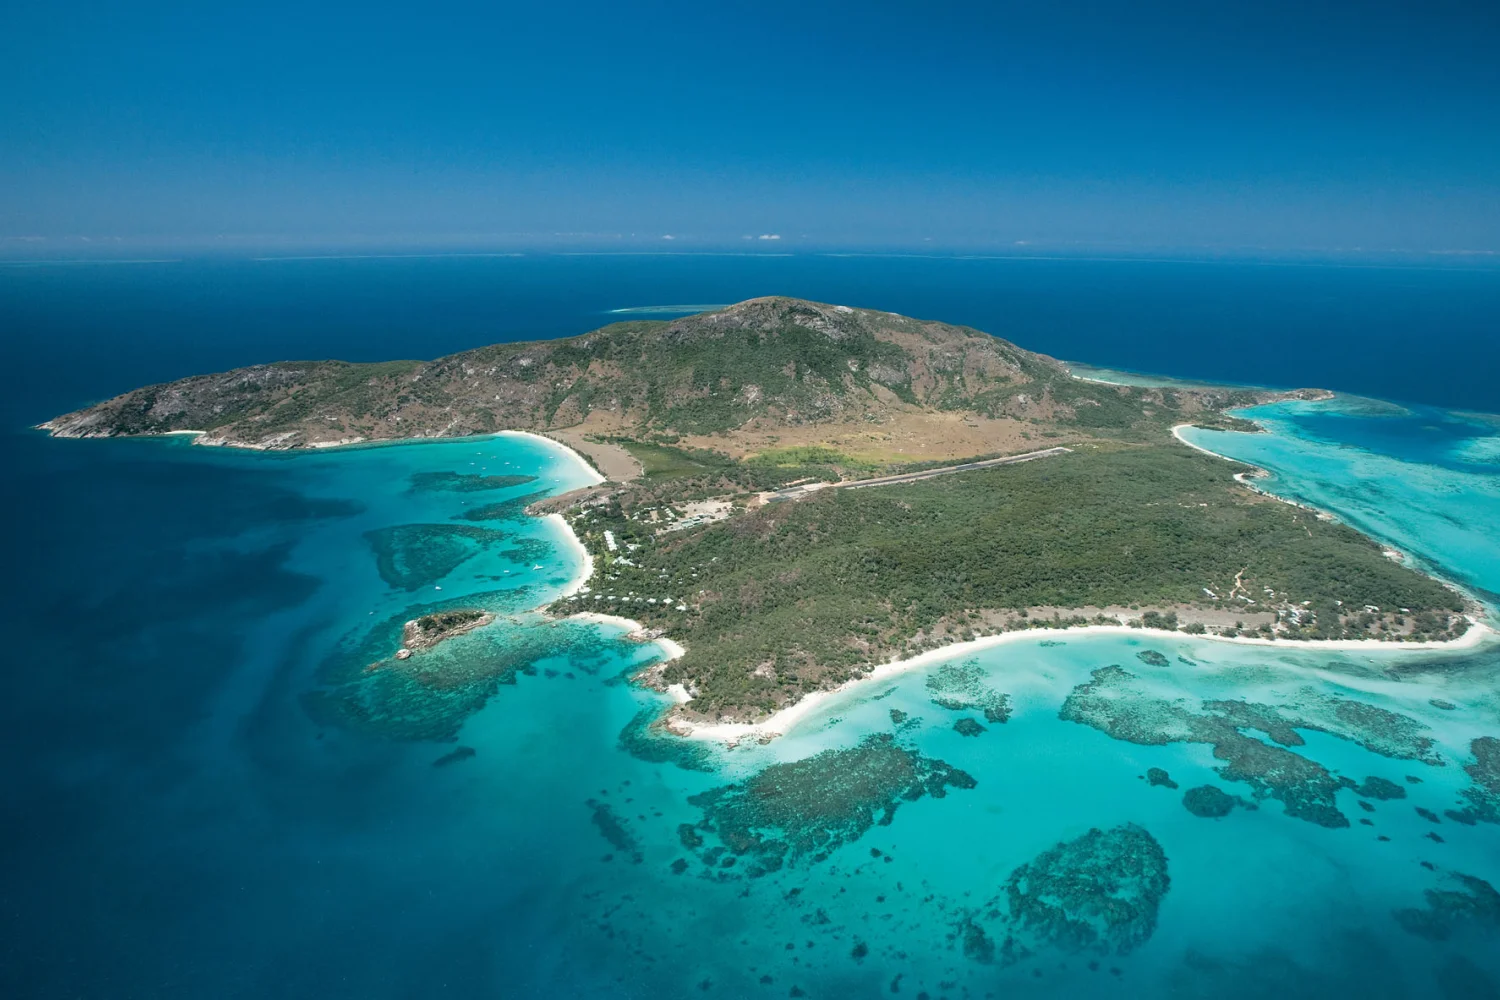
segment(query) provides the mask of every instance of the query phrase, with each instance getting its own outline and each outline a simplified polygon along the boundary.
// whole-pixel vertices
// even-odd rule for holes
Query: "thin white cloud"
[[[780,240],[781,236],[778,234],[762,234],[757,238],[761,240]]]

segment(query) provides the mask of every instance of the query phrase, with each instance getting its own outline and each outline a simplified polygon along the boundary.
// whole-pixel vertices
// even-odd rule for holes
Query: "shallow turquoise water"
[[[1500,422],[1493,416],[1456,414],[1424,407],[1408,407],[1341,396],[1325,403],[1285,402],[1248,409],[1243,415],[1260,423],[1269,433],[1251,434],[1190,428],[1183,433],[1195,444],[1268,470],[1272,475],[1257,484],[1273,493],[1334,512],[1356,527],[1393,545],[1418,564],[1484,595],[1492,604],[1500,587]]]
[[[1281,650],[1184,638],[1040,635],[959,659],[966,685],[1009,696],[1009,722],[936,705],[932,668],[847,691],[780,740],[661,759],[682,742],[621,742],[640,714],[663,706],[625,678],[661,653],[603,626],[547,622],[529,613],[575,578],[579,558],[548,523],[496,504],[589,481],[589,472],[544,442],[508,436],[289,456],[234,453],[163,442],[34,442],[52,464],[31,501],[70,528],[39,518],[35,573],[23,614],[45,626],[46,645],[20,645],[22,661],[67,668],[27,672],[3,719],[31,751],[17,768],[12,848],[30,861],[6,897],[28,919],[7,945],[18,995],[664,997],[1034,996],[1481,995],[1476,975],[1500,983],[1495,914],[1477,903],[1445,923],[1442,941],[1411,933],[1395,916],[1462,873],[1500,885],[1500,828],[1445,817],[1464,803],[1471,739],[1500,732],[1497,656]],[[1397,447],[1399,428],[1374,432],[1284,407],[1263,414],[1275,434],[1195,436],[1200,443],[1277,471],[1268,487],[1326,507],[1474,587],[1500,591],[1494,532],[1495,473],[1478,435]],[[1059,844],[1135,823],[1159,847],[1171,885],[1144,904],[1126,883],[1108,896],[1135,899],[1145,935],[1103,949],[1023,920],[1004,897],[1006,880]],[[1225,774],[1211,742],[1162,742],[1164,705],[1201,718],[1214,698],[1269,705],[1303,722],[1293,752],[1332,773],[1331,806],[1348,825],[1320,826]],[[1058,714],[1096,670],[1116,664],[1131,676],[1136,741]],[[500,621],[400,664],[392,659],[401,620],[441,603],[497,610]],[[735,815],[724,802],[768,809],[817,845],[768,860],[752,846],[725,867]],[[1218,820],[1189,813],[1183,792],[1210,784],[1244,801]],[[527,483],[466,491],[432,475],[538,477]],[[1393,781],[1405,798],[1367,801],[1336,779]],[[782,775],[774,801],[713,791]],[[1346,701],[1388,711],[1378,725],[1335,718]],[[1164,768],[1178,788],[1149,784],[1147,768]],[[781,768],[826,752],[815,773]],[[960,717],[986,727],[974,737],[953,728]],[[1084,898],[1101,881],[1073,873]],[[1432,419],[1362,415],[1336,421]]]

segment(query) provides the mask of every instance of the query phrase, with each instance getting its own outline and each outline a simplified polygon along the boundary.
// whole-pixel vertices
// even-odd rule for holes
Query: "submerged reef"
[[[1350,741],[1385,756],[1442,765],[1423,723],[1374,706],[1303,690],[1291,706],[1272,706],[1242,701],[1204,700],[1195,712],[1186,702],[1157,696],[1144,681],[1115,664],[1094,670],[1090,681],[1074,688],[1060,709],[1059,718],[1093,727],[1116,739],[1144,745],[1162,745],[1182,742],[1212,745],[1214,756],[1225,763],[1217,770],[1224,779],[1249,784],[1255,797],[1281,800],[1288,815],[1328,827],[1349,826],[1349,820],[1336,808],[1336,793],[1343,787],[1354,787],[1350,779],[1333,775],[1319,763],[1286,748],[1305,745],[1298,729],[1317,730]],[[1262,732],[1270,742],[1245,734]],[[1389,796],[1388,788],[1366,784]]]
[[[981,710],[987,722],[1004,723],[1011,717],[1011,708],[1008,695],[994,690],[985,683],[987,674],[977,659],[972,658],[957,664],[943,664],[930,672],[925,683],[935,705],[951,711]]]
[[[713,771],[715,766],[713,753],[707,744],[677,737],[665,729],[663,715],[659,707],[647,707],[638,712],[622,729],[618,737],[619,748],[639,760],[651,763],[671,763],[686,770],[701,771]]]
[[[446,767],[456,763],[476,756],[477,751],[473,747],[461,746],[452,751],[439,757],[432,762],[433,767]]]
[[[1183,805],[1190,813],[1201,818],[1221,818],[1228,815],[1235,807],[1248,804],[1237,796],[1230,795],[1214,785],[1203,785],[1188,790],[1183,797]]]
[[[1169,666],[1170,662],[1167,656],[1156,650],[1146,649],[1136,653],[1137,658],[1149,665],[1156,667],[1165,667]]]
[[[472,521],[504,520],[509,521],[519,520],[526,516],[527,507],[550,496],[548,491],[539,491],[485,505],[469,508],[454,518]]]
[[[1374,799],[1378,801],[1385,801],[1405,798],[1407,794],[1405,787],[1377,776],[1366,777],[1366,781],[1355,789],[1356,793],[1365,798]]]
[[[1095,829],[1071,841],[1062,842],[1015,869],[1005,883],[1002,896],[991,903],[993,913],[1003,900],[1008,934],[1001,953],[1018,954],[1048,946],[1064,951],[1122,955],[1145,943],[1155,930],[1160,903],[1170,887],[1168,860],[1158,841],[1145,829],[1132,823],[1105,830]]]
[[[396,657],[409,611],[348,635],[317,669],[319,687],[302,695],[303,707],[316,722],[392,740],[453,740],[466,719],[482,708],[503,685],[515,683],[518,675],[535,673],[538,660],[566,656],[569,670],[592,674],[605,662],[616,640],[606,638],[596,624],[565,620],[543,629],[541,616],[501,617],[487,627],[453,637],[439,646],[402,659]],[[511,591],[499,591],[413,608],[424,615],[439,614],[474,603],[501,608],[527,602],[524,588]]]
[[[409,591],[433,584],[476,555],[512,537],[508,532],[475,526],[442,524],[403,524],[368,531],[364,537],[374,553],[379,574],[390,587]]]
[[[1491,823],[1500,823],[1500,739],[1486,736],[1475,739],[1470,743],[1470,751],[1475,758],[1474,762],[1465,766],[1464,770],[1471,780],[1471,785],[1461,793],[1467,804],[1462,810],[1446,810],[1446,815],[1453,820],[1470,825],[1480,822]]]
[[[643,860],[638,840],[630,831],[626,824],[609,804],[590,799],[585,804],[590,808],[592,822],[602,836],[616,851],[625,855],[634,863],[639,864]]]
[[[1179,786],[1178,783],[1170,777],[1169,772],[1162,768],[1152,767],[1147,770],[1145,778],[1152,787],[1161,786],[1176,790]]]
[[[926,795],[943,798],[948,788],[973,789],[975,780],[963,771],[902,746],[890,734],[874,734],[848,749],[830,749],[800,761],[772,764],[741,783],[723,786],[692,796],[688,803],[702,810],[702,820],[692,828],[697,839],[710,835],[719,842],[699,855],[706,863],[711,852],[715,862],[725,852],[749,859],[745,874],[756,876],[799,861],[820,862],[838,847],[861,838],[872,826],[891,823],[901,803],[915,801]]]
[[[1263,947],[1250,952],[1209,955],[1190,947],[1157,994],[1175,1000],[1265,1000],[1269,998],[1358,997],[1364,1000],[1396,1000],[1413,996],[1403,987],[1404,972],[1392,957],[1392,950],[1383,940],[1363,931],[1333,930],[1316,943],[1315,959],[1305,964],[1279,948]]]
[[[1435,941],[1446,940],[1462,927],[1474,927],[1492,935],[1500,925],[1500,895],[1489,882],[1475,876],[1451,871],[1445,878],[1448,887],[1427,889],[1424,893],[1425,906],[1396,910],[1393,916],[1402,929],[1413,935]]]
[[[466,474],[453,471],[415,473],[409,477],[410,487],[413,492],[479,492],[508,488],[536,481],[537,477],[533,475],[494,475]]]

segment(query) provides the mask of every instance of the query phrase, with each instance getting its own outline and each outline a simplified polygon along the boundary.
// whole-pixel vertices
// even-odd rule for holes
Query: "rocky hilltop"
[[[945,412],[1010,424],[1052,424],[1080,431],[1122,429],[1255,401],[1254,394],[1225,391],[1122,388],[1074,379],[1060,362],[974,329],[869,310],[771,296],[668,322],[626,322],[570,338],[493,345],[430,361],[397,361],[369,364],[328,361],[279,362],[140,388],[41,425],[59,437],[101,437],[203,431],[201,443],[282,449],[376,440],[473,435],[508,429],[543,431],[585,424],[644,433],[706,436],[834,424],[871,426],[898,420],[903,414]]]

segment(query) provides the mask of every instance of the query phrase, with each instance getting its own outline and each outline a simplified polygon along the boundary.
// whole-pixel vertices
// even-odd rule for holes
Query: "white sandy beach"
[[[827,701],[856,687],[1008,643],[1039,641],[1055,636],[1104,635],[1150,636],[1163,639],[1194,640],[1310,650],[1455,652],[1478,648],[1497,632],[1470,616],[1471,627],[1460,638],[1441,642],[1392,642],[1370,639],[1300,640],[1194,635],[1182,632],[1121,625],[1092,625],[1058,629],[1026,629],[952,644],[908,658],[880,664],[864,676],[852,679],[834,689],[810,693],[759,723],[695,723],[675,716],[667,724],[674,733],[688,738],[733,743],[748,739],[763,739],[785,734]],[[593,573],[592,558],[561,514],[552,514],[566,537],[583,555],[582,573],[563,592],[562,597],[577,593]],[[584,610],[569,617],[614,625],[633,633],[644,631],[642,623],[619,616]],[[668,652],[669,660],[684,656],[684,647],[669,638],[661,637],[652,640]],[[1234,461],[1185,440],[1179,432],[1191,424],[1174,426],[1173,435],[1183,444],[1219,459]],[[691,701],[685,688],[675,684],[668,694],[678,705]],[[552,438],[540,438],[555,447],[572,451]]]
[[[1443,642],[1387,642],[1376,640],[1275,640],[1260,638],[1192,635],[1177,631],[1114,625],[1093,625],[1059,629],[1028,629],[952,644],[914,656],[876,666],[871,672],[831,690],[811,693],[759,723],[694,723],[677,717],[669,721],[669,728],[678,735],[694,739],[729,742],[764,739],[784,735],[829,700],[858,687],[994,647],[1013,643],[1042,641],[1051,638],[1096,635],[1148,636],[1162,639],[1204,641],[1314,650],[1451,652],[1477,648],[1497,634],[1492,628],[1471,619],[1471,628],[1460,638]]]
[[[593,480],[586,485],[596,485],[605,481],[605,477],[601,475],[593,465],[574,449],[553,438],[529,432],[516,430],[499,431],[496,436],[512,435],[529,438],[556,448],[567,453]]]

